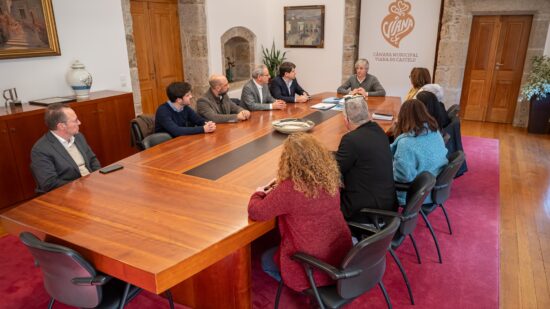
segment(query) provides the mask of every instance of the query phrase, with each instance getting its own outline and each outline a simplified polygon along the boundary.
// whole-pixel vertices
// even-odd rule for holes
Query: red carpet
[[[429,218],[434,228],[442,250],[443,264],[438,263],[436,249],[428,230],[420,219],[415,235],[423,263],[418,265],[409,239],[396,251],[406,270],[413,289],[416,305],[411,306],[403,279],[397,267],[388,253],[386,273],[383,280],[394,308],[498,308],[499,245],[498,240],[499,212],[499,149],[498,140],[470,137],[464,137],[463,140],[469,171],[453,183],[451,198],[445,205],[448,210],[454,234],[450,236],[441,210],[436,210]],[[253,265],[256,269],[253,273],[253,308],[272,308],[277,288],[276,282],[262,272],[256,256]],[[380,289],[376,288],[349,304],[346,308],[387,308]],[[285,288],[282,298],[280,308],[304,308],[308,302],[302,296],[297,295]],[[263,248],[254,247],[254,255],[260,255]]]
[[[438,264],[435,246],[427,228],[421,222],[415,233],[422,260],[422,264],[417,264],[412,246],[408,240],[397,251],[408,274],[416,301],[416,306],[410,305],[404,282],[395,264],[388,255],[388,265],[384,280],[394,308],[498,308],[498,280],[499,168],[498,140],[464,137],[463,142],[469,169],[468,173],[454,181],[451,199],[446,203],[454,234],[449,236],[444,217],[439,209],[429,216],[440,243],[443,257],[443,264]],[[15,236],[0,237],[0,300],[0,308],[12,309],[19,308],[46,308],[49,298],[43,287],[40,270],[34,267],[31,255]],[[260,270],[258,254],[270,244],[255,242],[253,249],[253,308],[272,308],[277,288],[277,283]],[[346,308],[386,308],[380,289],[376,288],[353,302]],[[147,292],[143,292],[126,307],[130,308],[168,308],[167,300]],[[307,299],[284,289],[280,308],[303,308],[307,306]],[[56,304],[55,308],[69,308],[60,304]]]

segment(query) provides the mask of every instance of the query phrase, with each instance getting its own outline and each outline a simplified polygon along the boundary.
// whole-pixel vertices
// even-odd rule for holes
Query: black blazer
[[[363,208],[369,208],[389,210],[397,210],[392,158],[388,139],[384,132],[378,124],[372,121],[364,124],[343,136],[336,154],[336,159],[338,163],[343,180],[344,187],[341,191],[341,208],[345,218],[349,220],[359,220],[359,210]]]
[[[81,177],[79,169],[77,165],[68,152],[58,139],[49,131],[45,135],[40,138],[34,145],[31,151],[31,170],[37,184],[36,193],[45,193]],[[97,170],[101,167],[97,158],[87,143],[83,135],[79,133],[75,137],[75,144],[82,155],[85,161],[86,166],[90,172]]]
[[[299,85],[297,79],[294,80],[290,87],[290,92],[286,85],[286,84],[282,77],[278,76],[271,80],[270,87],[270,91],[273,98],[283,100],[288,103],[295,103],[295,94],[302,95],[307,92]]]

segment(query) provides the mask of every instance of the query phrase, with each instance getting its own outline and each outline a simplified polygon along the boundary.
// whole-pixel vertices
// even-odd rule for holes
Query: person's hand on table
[[[211,121],[207,121],[203,127],[205,133],[210,133],[215,131],[216,129],[216,125],[215,123]]]
[[[276,100],[276,101],[272,103],[272,109],[282,109],[286,108],[286,104],[285,101],[281,100]]]
[[[246,110],[243,110],[237,114],[237,116],[238,120],[242,121],[246,120],[250,118],[250,111]]]
[[[297,103],[303,103],[308,101],[309,99],[310,98],[306,95],[298,95],[300,96],[296,96],[295,101]]]

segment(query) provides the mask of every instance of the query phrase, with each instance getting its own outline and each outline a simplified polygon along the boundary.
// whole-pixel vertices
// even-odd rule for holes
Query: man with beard
[[[200,116],[216,123],[220,123],[235,122],[247,120],[250,116],[250,112],[242,108],[236,104],[228,97],[227,93],[229,89],[229,84],[227,78],[222,75],[212,75],[209,80],[210,89],[197,101],[197,110]]]

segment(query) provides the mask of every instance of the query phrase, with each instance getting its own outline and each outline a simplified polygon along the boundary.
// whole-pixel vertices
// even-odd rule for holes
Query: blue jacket
[[[408,183],[413,181],[415,177],[423,171],[428,171],[436,177],[448,162],[446,155],[447,151],[441,134],[437,131],[427,131],[415,137],[413,133],[404,133],[398,136],[390,146],[391,151],[394,157],[393,164],[393,174],[396,182]],[[405,192],[398,192],[397,195],[400,204],[405,204],[406,198]],[[431,203],[431,196],[427,196],[425,203]]]
[[[189,106],[185,106],[181,112],[177,112],[166,102],[158,107],[155,117],[155,133],[165,132],[174,137],[185,135],[204,133],[204,128],[205,120],[196,114],[194,110]]]

